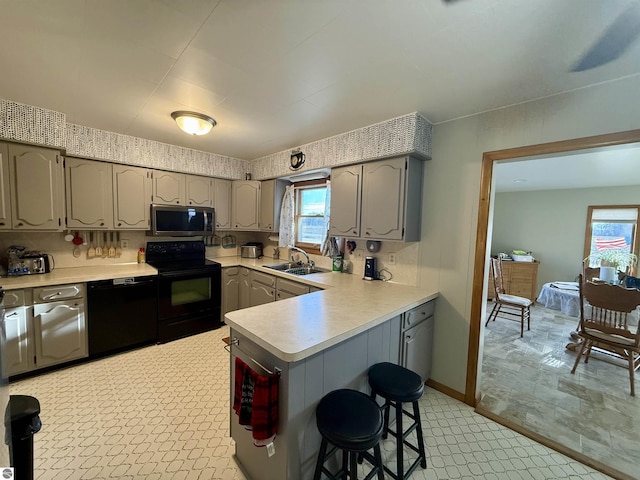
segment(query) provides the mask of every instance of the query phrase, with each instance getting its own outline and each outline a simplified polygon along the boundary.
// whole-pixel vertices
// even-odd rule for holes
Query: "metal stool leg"
[[[320,480],[321,475],[326,453],[328,441],[323,438],[322,440],[315,471],[314,474],[314,480]]]
[[[403,463],[404,445],[403,439],[402,416],[402,402],[395,402],[396,412],[396,430],[397,434],[396,438],[397,450],[397,480],[404,480],[404,467]]]
[[[420,464],[423,469],[427,467],[426,456],[423,435],[421,426],[421,422],[419,409],[419,405],[418,401],[413,401],[413,408],[415,419],[417,425],[416,429],[417,431],[419,454],[421,458]]]

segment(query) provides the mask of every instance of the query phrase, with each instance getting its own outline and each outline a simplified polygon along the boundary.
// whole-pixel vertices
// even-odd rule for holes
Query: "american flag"
[[[595,243],[597,250],[601,252],[601,251],[611,249],[621,249],[628,250],[629,246],[626,242],[625,237],[611,237],[601,238],[595,237]]]

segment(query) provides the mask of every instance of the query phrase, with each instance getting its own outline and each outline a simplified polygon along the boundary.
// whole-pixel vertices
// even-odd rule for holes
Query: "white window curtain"
[[[293,185],[290,185],[285,188],[280,214],[279,239],[278,246],[287,248],[287,247],[295,245],[295,193]]]
[[[326,232],[324,240],[321,247],[322,256],[332,257],[340,254],[336,238],[329,235],[330,223],[330,214],[331,192],[331,183],[328,179],[326,183],[327,188],[326,191],[324,215],[324,223]]]

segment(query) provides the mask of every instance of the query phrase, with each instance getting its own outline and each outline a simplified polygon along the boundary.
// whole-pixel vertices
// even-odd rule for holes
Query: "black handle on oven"
[[[159,274],[159,278],[170,278],[185,277],[183,278],[191,277],[207,275],[207,276],[215,273],[215,269],[194,269],[190,270],[186,270],[167,272],[163,272]]]

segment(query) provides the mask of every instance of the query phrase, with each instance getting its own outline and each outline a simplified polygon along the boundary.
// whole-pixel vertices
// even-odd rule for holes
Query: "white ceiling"
[[[560,189],[608,187],[615,186],[636,186],[640,184],[640,145],[636,143],[626,145],[586,150],[554,155],[530,157],[519,160],[498,162],[494,167],[494,191],[499,192],[511,192]]]
[[[2,24],[0,31],[0,97],[66,113],[68,122],[249,160],[417,110],[434,123],[640,73],[640,42],[634,42],[619,59],[602,66],[579,73],[569,71],[613,21],[635,0],[366,0],[0,0]],[[214,116],[219,125],[206,137],[190,137],[179,130],[169,115],[173,110],[194,110]]]

